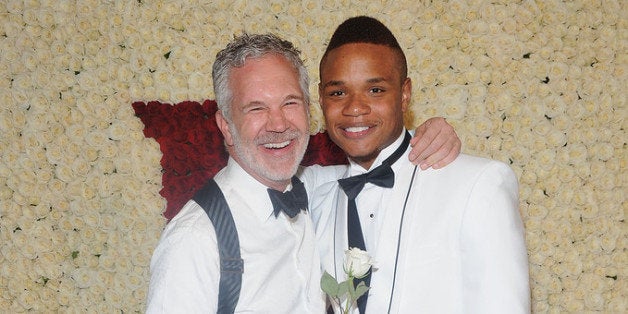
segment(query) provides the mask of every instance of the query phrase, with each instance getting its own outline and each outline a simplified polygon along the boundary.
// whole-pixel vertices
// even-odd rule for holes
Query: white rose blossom
[[[353,277],[357,278],[361,278],[365,276],[368,272],[373,264],[371,258],[367,252],[356,248],[351,248],[345,251],[345,261],[343,266],[346,273]]]

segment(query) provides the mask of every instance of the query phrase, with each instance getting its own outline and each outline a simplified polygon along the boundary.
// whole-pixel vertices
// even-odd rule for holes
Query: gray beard
[[[305,142],[300,152],[297,152],[297,156],[288,165],[282,165],[283,169],[289,168],[290,172],[288,174],[284,171],[275,171],[268,165],[261,163],[257,160],[255,160],[254,153],[249,149],[255,145],[245,145],[250,144],[242,139],[234,125],[230,125],[232,132],[232,137],[234,144],[234,151],[245,165],[253,171],[266,178],[273,181],[282,181],[289,180],[297,171],[300,163],[305,153],[309,140],[309,136],[305,136]],[[256,145],[267,142],[279,142],[301,136],[300,132],[295,130],[289,130],[281,134],[271,134],[255,138],[251,143]]]

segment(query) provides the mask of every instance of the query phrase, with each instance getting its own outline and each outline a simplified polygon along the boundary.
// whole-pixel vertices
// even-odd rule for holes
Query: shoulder
[[[515,177],[513,170],[506,164],[500,161],[482,157],[465,154],[460,154],[452,163],[441,169],[436,170],[430,169],[432,172],[437,173],[439,172],[447,174],[451,174],[455,173],[458,176],[465,175],[470,176],[479,175],[487,173],[495,173],[496,175],[511,176]]]
[[[202,207],[192,200],[189,200],[180,211],[165,227],[160,240],[160,245],[163,244],[177,242],[181,242],[187,240],[199,240],[203,241],[215,238],[213,225]]]
[[[421,172],[421,177],[439,186],[445,186],[454,187],[461,190],[465,186],[472,189],[479,187],[492,186],[502,186],[514,191],[518,189],[517,179],[513,170],[506,164],[500,161],[481,157],[464,154],[460,154],[452,163],[440,169],[428,169]]]
[[[506,164],[500,161],[483,157],[476,156],[467,154],[461,154],[450,164],[459,167],[471,167],[475,168],[480,169],[487,167],[508,167]],[[442,168],[446,169],[447,167]]]
[[[209,254],[217,249],[217,241],[213,226],[209,218],[200,206],[193,201],[189,201],[182,209],[166,226],[153,253],[151,261],[151,269],[161,273],[173,265],[177,265],[189,263],[201,263],[209,258]]]
[[[321,186],[327,183],[335,181],[341,178],[348,168],[347,165],[324,166],[316,165],[305,167],[301,167],[298,172],[297,175],[304,183],[307,190],[309,194]]]

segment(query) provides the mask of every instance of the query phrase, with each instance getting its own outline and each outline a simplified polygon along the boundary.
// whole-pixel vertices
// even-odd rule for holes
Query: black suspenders
[[[218,302],[218,308],[217,313],[221,314],[234,313],[240,294],[243,269],[243,261],[240,254],[240,249],[238,235],[232,215],[224,196],[220,189],[214,180],[210,179],[207,184],[194,195],[193,200],[197,203],[205,210],[213,225],[216,233],[220,262],[220,276]]]

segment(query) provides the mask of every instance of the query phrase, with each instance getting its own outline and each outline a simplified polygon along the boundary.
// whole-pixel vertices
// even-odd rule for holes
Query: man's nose
[[[364,97],[360,97],[359,95],[353,95],[349,97],[344,108],[343,109],[342,113],[347,116],[358,116],[370,113],[370,108],[367,101]]]
[[[267,127],[268,131],[278,132],[282,132],[288,129],[289,124],[286,115],[287,114],[280,109],[274,109],[269,112]]]

